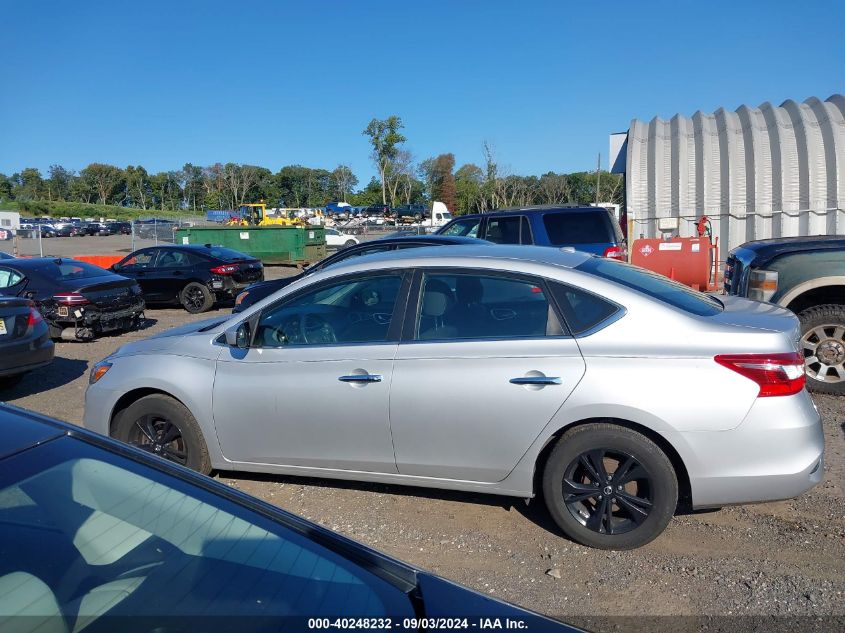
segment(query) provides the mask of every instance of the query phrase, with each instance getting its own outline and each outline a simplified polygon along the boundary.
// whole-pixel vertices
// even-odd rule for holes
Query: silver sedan
[[[415,249],[354,258],[296,282],[240,314],[183,327],[125,346],[93,368],[86,397],[85,427],[134,444],[198,471],[237,470],[337,478],[454,489],[529,498],[541,494],[560,529],[574,540],[593,547],[620,549],[642,546],[662,532],[679,506],[697,508],[791,498],[821,481],[823,440],[820,418],[804,386],[803,359],[796,349],[800,326],[792,312],[768,304],[698,293],[660,276],[623,263],[566,250],[488,245]]]

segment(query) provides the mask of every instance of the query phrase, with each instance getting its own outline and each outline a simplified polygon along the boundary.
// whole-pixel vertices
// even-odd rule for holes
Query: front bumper
[[[821,419],[808,393],[804,391],[793,396],[758,398],[741,425],[732,430],[715,432],[687,432],[680,435],[695,457],[685,460],[690,478],[693,508],[698,508],[781,500],[796,497],[820,483],[824,474],[823,458],[824,440]]]

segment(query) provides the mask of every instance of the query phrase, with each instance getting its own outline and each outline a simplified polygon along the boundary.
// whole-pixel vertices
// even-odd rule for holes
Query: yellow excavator
[[[266,204],[262,202],[241,205],[238,210],[238,215],[227,222],[227,225],[234,226],[304,226],[308,224],[300,218],[278,217],[268,217],[266,211]]]

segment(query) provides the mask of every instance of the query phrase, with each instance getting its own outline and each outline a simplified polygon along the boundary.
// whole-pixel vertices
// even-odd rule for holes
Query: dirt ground
[[[554,617],[573,621],[593,630],[699,630],[702,621],[677,616],[719,616],[706,624],[709,630],[782,630],[845,631],[845,398],[814,396],[824,421],[826,474],[823,483],[796,500],[677,516],[663,535],[644,548],[629,552],[594,551],[573,543],[560,534],[539,499],[528,504],[510,498],[392,486],[234,473],[218,475],[224,482],[364,542],[380,550],[478,590]],[[147,329],[85,343],[58,343],[54,365],[26,377],[18,386],[0,395],[8,402],[79,424],[83,414],[83,398],[90,366],[123,344],[206,315],[191,316],[179,309],[150,309]],[[268,268],[267,277],[285,276],[295,272],[289,268]],[[796,616],[772,620],[759,616]],[[644,621],[641,616],[664,616]]]

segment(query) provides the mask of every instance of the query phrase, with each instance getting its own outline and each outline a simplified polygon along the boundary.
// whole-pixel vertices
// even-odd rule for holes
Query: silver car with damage
[[[797,317],[783,308],[739,298],[707,296],[628,264],[575,252],[536,247],[486,245],[416,249],[355,258],[300,280],[237,315],[183,327],[125,346],[93,368],[86,397],[85,427],[132,443],[204,473],[216,469],[328,477],[453,489],[530,498],[541,493],[558,526],[571,538],[594,547],[620,549],[638,547],[661,534],[678,507],[699,508],[791,498],[822,480],[823,437],[819,415],[804,386],[803,360],[796,349],[799,333]]]

